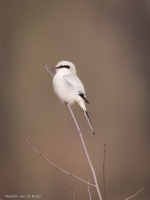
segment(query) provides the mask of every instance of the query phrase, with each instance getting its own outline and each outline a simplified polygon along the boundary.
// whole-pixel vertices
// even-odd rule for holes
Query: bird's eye
[[[69,65],[65,65],[62,67],[69,69],[70,69],[70,66]]]
[[[59,65],[61,66],[57,67],[57,69],[61,68],[65,68],[70,69],[70,66],[68,65]]]

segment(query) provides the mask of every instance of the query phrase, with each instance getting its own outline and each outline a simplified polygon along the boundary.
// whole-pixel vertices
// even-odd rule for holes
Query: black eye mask
[[[64,68],[70,69],[70,66],[68,65],[61,65],[59,66],[55,69]]]

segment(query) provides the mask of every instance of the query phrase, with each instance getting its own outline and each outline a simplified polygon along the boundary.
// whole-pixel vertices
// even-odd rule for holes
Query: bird
[[[86,97],[85,92],[84,86],[83,85],[79,78],[78,78],[76,74],[76,70],[75,66],[72,62],[66,61],[60,61],[53,69],[56,73],[53,78],[53,85],[55,94],[58,96],[62,103],[67,104],[70,106],[74,104],[76,104],[81,108],[84,113],[91,130],[93,135],[95,135],[94,129],[88,114],[85,104],[85,102],[89,104],[89,102]]]

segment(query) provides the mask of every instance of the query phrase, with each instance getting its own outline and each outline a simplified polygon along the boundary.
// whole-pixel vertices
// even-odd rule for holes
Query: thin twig
[[[75,200],[75,195],[74,188],[72,183],[70,183],[72,189],[73,199],[74,200]]]
[[[95,185],[85,181],[74,175],[66,171],[59,167],[55,164],[49,160],[37,150],[25,139],[24,140],[29,146],[30,147],[39,155],[52,165],[57,169],[65,173],[70,176],[79,180],[80,181],[90,185],[91,186],[96,188],[96,186]]]
[[[131,196],[124,200],[128,200],[136,196],[142,191],[146,188],[144,187],[135,194]]]
[[[53,75],[47,67],[46,64],[43,64],[43,65],[49,74],[53,77]]]
[[[99,188],[96,176],[95,171],[93,167],[89,156],[85,145],[83,137],[77,122],[75,117],[68,103],[67,105],[69,109],[73,119],[77,128],[81,141],[83,148],[85,154],[87,159],[90,166],[90,168],[92,172],[96,188],[98,194],[99,200],[102,200],[101,194]]]
[[[92,200],[91,194],[89,186],[89,184],[87,184],[87,188],[90,199],[91,200]],[[88,181],[89,183],[89,178]]]
[[[105,175],[105,166],[106,162],[105,164],[106,154],[106,145],[104,142],[104,154],[103,167],[103,176],[104,190],[104,200],[106,200],[106,188]]]

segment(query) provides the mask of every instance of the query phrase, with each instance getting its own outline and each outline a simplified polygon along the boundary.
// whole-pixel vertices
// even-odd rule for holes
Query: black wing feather
[[[80,95],[84,100],[85,102],[89,104],[89,101],[86,99],[85,94],[81,93],[79,93],[79,97]]]

